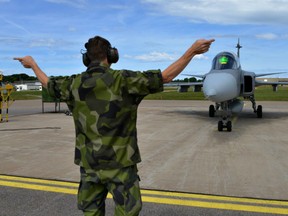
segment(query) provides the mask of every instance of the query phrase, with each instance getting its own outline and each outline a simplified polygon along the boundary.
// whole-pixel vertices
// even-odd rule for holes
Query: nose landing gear
[[[218,121],[218,131],[223,131],[224,128],[226,128],[228,132],[231,132],[232,130],[232,123],[229,119],[231,116],[231,110],[229,110],[228,104],[227,102],[225,103],[216,103],[216,105],[210,105],[209,108],[209,117],[214,117],[216,112],[220,113],[221,119],[223,120]],[[222,108],[221,109],[221,110],[218,109]]]
[[[232,123],[231,121],[221,120],[219,121],[218,122],[218,131],[223,131],[224,128],[226,128],[228,132],[231,132],[232,130]]]

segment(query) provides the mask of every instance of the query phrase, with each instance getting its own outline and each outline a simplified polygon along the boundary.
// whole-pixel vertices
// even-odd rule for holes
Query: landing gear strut
[[[260,105],[259,104],[256,110],[256,104],[255,100],[254,95],[250,95],[249,98],[250,102],[251,100],[252,106],[254,113],[256,113],[258,118],[262,118],[263,113],[262,110],[262,106]]]

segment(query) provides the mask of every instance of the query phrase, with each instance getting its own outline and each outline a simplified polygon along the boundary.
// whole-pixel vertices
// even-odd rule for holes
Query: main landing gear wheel
[[[260,105],[258,105],[257,110],[257,116],[258,118],[262,118],[262,114],[263,114],[262,110],[262,106]]]
[[[224,128],[227,128],[227,131],[230,132],[232,131],[232,122],[231,121],[227,121],[227,122],[225,125],[223,121],[218,121],[218,131],[223,131]]]
[[[218,131],[223,131],[223,126],[224,128],[223,122],[224,121],[218,121]]]
[[[232,122],[230,121],[228,121],[226,125],[227,131],[230,132],[232,131]]]
[[[215,115],[215,109],[214,105],[210,105],[209,108],[209,117],[214,117]]]

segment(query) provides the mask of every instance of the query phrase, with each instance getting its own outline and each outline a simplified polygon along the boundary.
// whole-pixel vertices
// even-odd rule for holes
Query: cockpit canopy
[[[213,59],[212,68],[212,69],[217,70],[234,69],[238,69],[240,66],[239,58],[233,53],[227,52],[221,52]]]

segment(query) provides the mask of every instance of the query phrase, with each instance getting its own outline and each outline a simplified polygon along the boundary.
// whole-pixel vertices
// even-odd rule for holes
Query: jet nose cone
[[[208,74],[203,82],[203,92],[206,98],[214,102],[221,102],[233,99],[239,96],[238,88],[237,86],[237,82],[235,78],[232,74],[228,73],[223,73],[218,72],[214,73]]]
[[[217,95],[217,93],[215,89],[211,89],[209,88],[205,93],[206,98],[209,99],[212,97]]]

